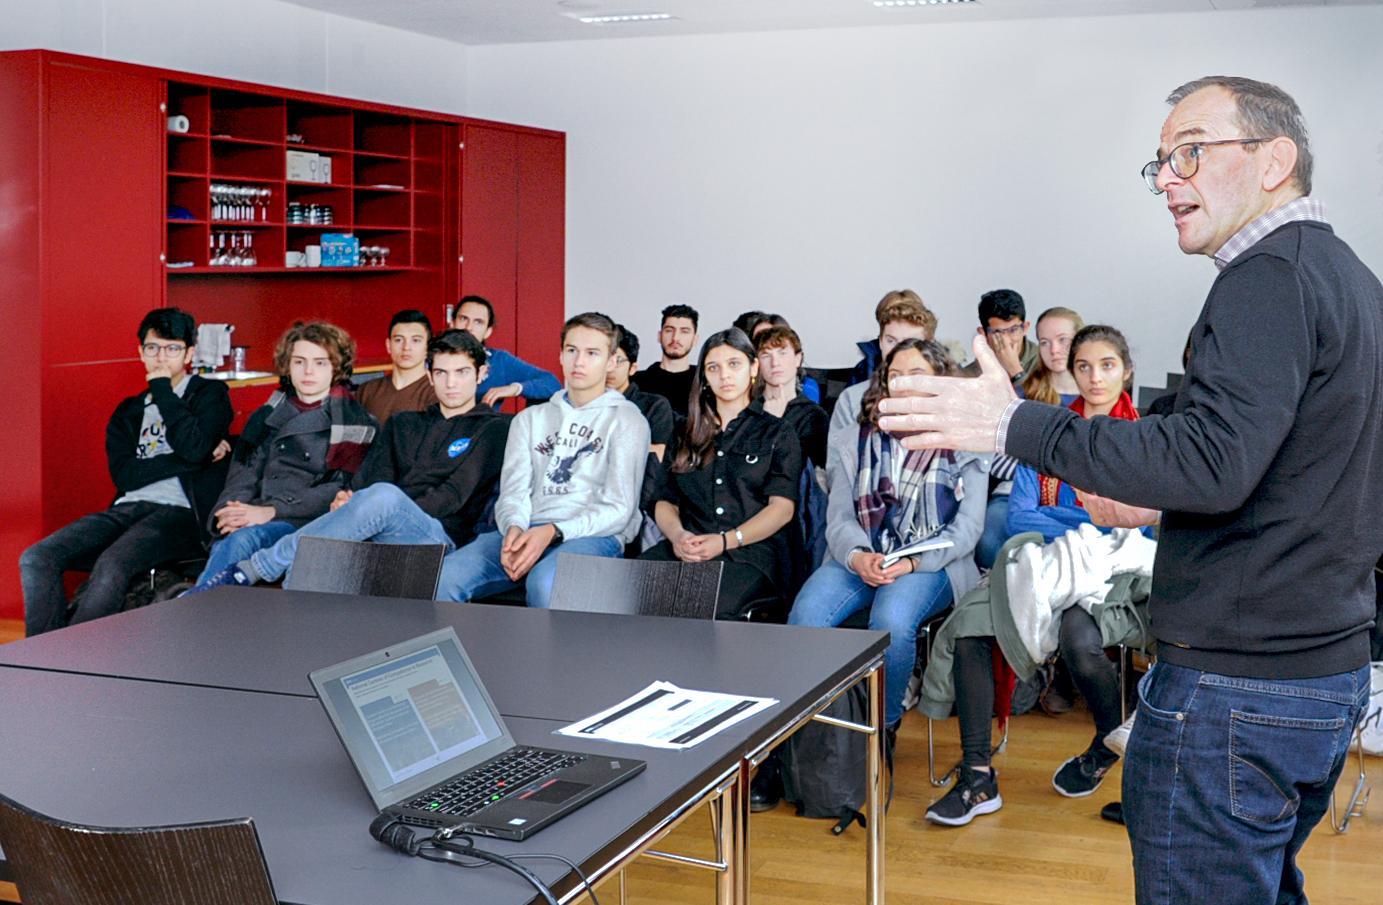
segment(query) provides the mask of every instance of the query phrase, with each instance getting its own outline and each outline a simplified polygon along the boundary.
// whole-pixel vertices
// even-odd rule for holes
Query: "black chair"
[[[444,545],[414,545],[361,542],[303,535],[300,539],[286,589],[413,599],[434,599],[446,550]]]
[[[550,605],[551,609],[636,615],[651,615],[712,620],[716,615],[723,564],[719,562],[692,563],[610,558],[559,552]]]
[[[13,880],[25,905],[179,905],[195,901],[199,905],[275,905],[277,901],[252,819],[245,818],[189,825],[122,829],[77,825],[49,818],[0,795],[0,840]]]

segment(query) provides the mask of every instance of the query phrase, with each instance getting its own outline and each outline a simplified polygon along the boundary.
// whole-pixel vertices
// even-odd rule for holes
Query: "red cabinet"
[[[113,497],[104,456],[104,426],[117,403],[143,386],[135,330],[145,311],[166,304],[185,308],[201,322],[232,323],[253,369],[269,370],[274,339],[294,320],[328,318],[355,335],[363,363],[385,361],[387,319],[402,307],[423,309],[439,328],[446,306],[469,292],[491,297],[498,309],[495,344],[555,370],[562,318],[564,136],[556,133],[43,51],[0,52],[0,321],[7,348],[9,386],[0,401],[5,436],[0,448],[0,563],[0,619],[23,615],[15,561],[24,547],[78,516],[107,506]],[[323,232],[354,233],[364,246],[390,248],[385,267],[287,268],[287,255],[316,243]],[[252,233],[256,267],[211,266],[213,237],[220,232]],[[288,150],[309,152],[332,159],[329,183],[289,178]],[[267,191],[240,194],[255,219],[229,222],[213,203],[212,184]],[[331,207],[333,224],[297,222],[288,205]],[[169,131],[169,115],[187,117],[187,132]]]

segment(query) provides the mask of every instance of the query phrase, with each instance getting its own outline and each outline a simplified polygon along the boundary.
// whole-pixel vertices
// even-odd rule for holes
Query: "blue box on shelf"
[[[323,233],[320,238],[321,254],[321,267],[352,267],[359,266],[359,239],[350,234],[341,234]]]

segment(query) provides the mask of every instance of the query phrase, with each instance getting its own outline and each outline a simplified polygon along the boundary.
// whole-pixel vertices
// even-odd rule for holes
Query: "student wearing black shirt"
[[[618,325],[620,337],[615,356],[615,363],[606,380],[606,386],[623,394],[628,400],[636,405],[649,423],[651,434],[650,452],[661,461],[667,446],[672,440],[675,422],[671,406],[667,399],[660,395],[643,391],[631,380],[638,370],[637,361],[640,345],[638,337],[622,325]]]
[[[802,466],[802,451],[790,424],[764,412],[761,402],[752,402],[759,387],[758,363],[752,346],[743,332],[734,327],[708,338],[694,373],[693,392],[698,404],[674,441],[672,454],[660,469],[662,480],[654,515],[667,540],[645,552],[644,558],[695,562],[716,560],[724,562],[718,618],[739,618],[756,602],[774,600],[785,610],[783,597],[790,585],[790,560],[786,529],[794,515]]]
[[[666,397],[675,413],[687,418],[694,373],[690,363],[690,354],[697,344],[699,313],[688,305],[672,305],[663,309],[659,340],[663,352],[661,361],[638,373],[633,379],[642,391]]]
[[[755,341],[761,376],[764,382],[763,401],[765,411],[785,420],[797,434],[804,453],[817,468],[824,468],[829,419],[824,409],[804,394],[800,372],[803,356],[800,338],[788,325],[774,325],[758,331]]]

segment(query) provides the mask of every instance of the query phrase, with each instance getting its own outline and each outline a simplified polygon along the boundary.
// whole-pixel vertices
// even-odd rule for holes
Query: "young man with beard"
[[[636,374],[632,380],[645,392],[661,395],[669,401],[673,410],[683,418],[687,416],[689,399],[694,372],[690,355],[698,343],[699,313],[688,305],[672,305],[663,309],[659,340],[663,353],[661,361]]]

